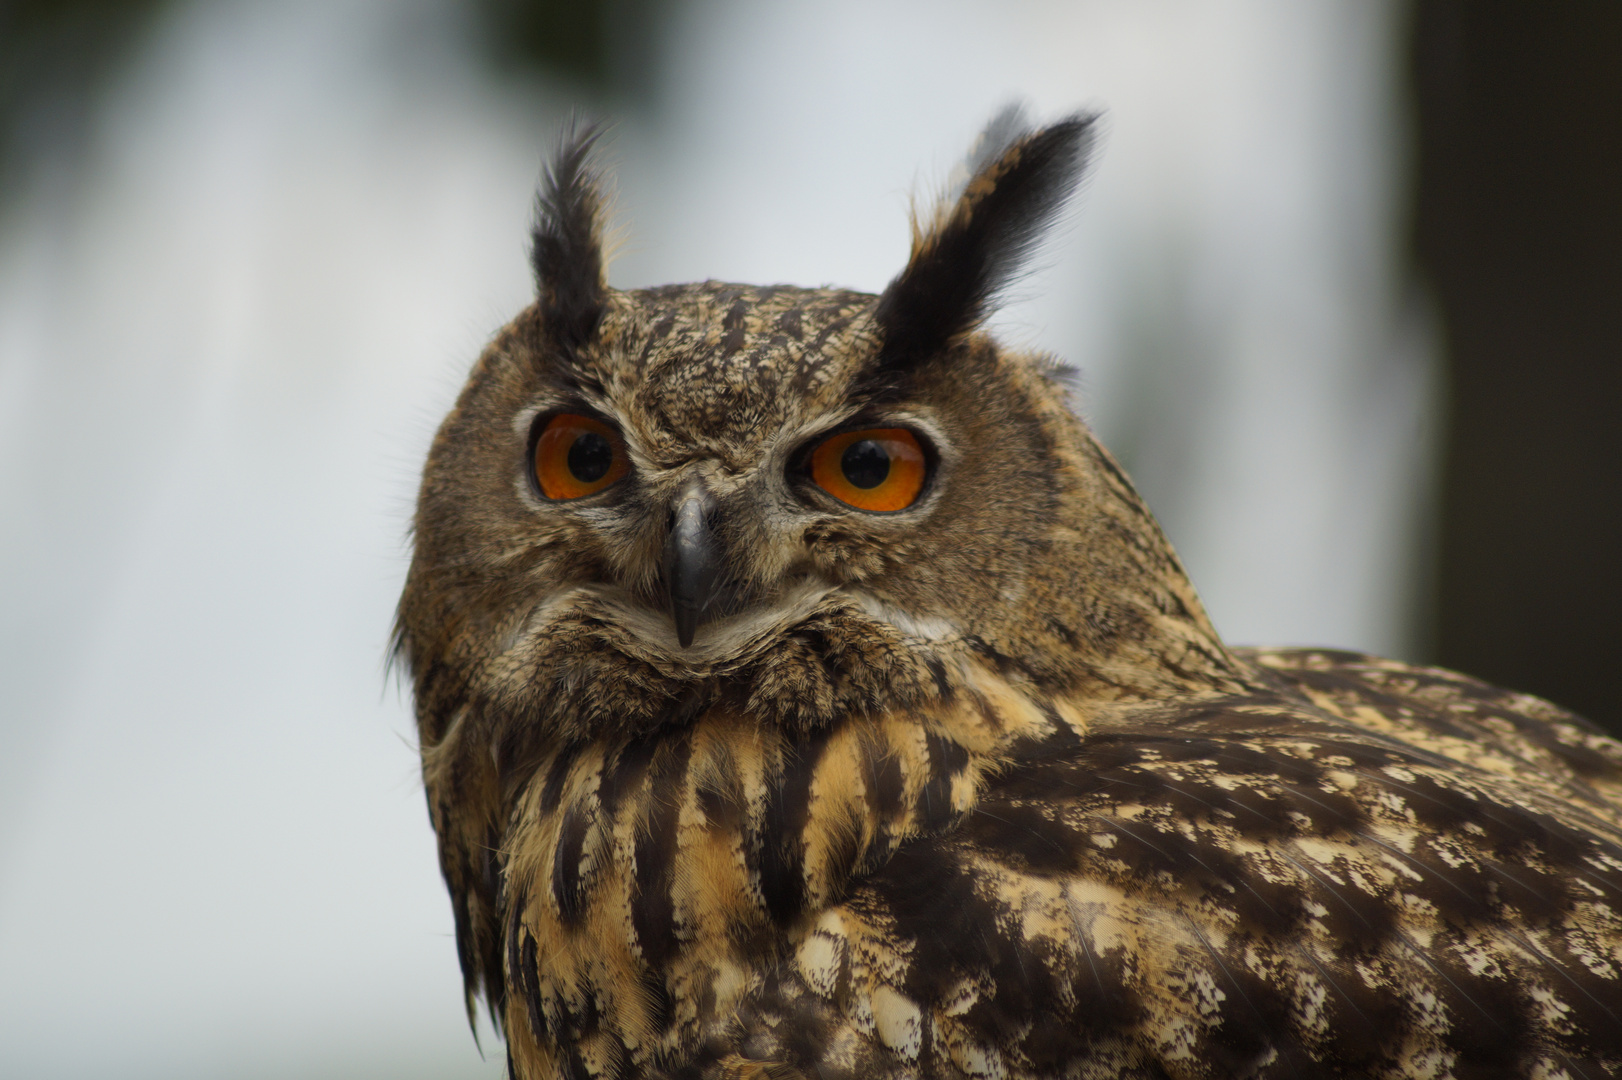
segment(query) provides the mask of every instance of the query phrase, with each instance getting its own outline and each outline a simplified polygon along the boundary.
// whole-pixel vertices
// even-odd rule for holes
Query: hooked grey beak
[[[731,591],[725,579],[723,552],[710,526],[706,501],[697,495],[682,497],[674,512],[671,528],[664,546],[662,563],[679,643],[684,648],[690,645],[698,627],[724,610]]]

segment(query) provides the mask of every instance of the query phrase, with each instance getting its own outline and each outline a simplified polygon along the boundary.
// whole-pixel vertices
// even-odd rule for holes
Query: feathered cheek
[[[812,562],[818,573],[840,583],[853,583],[871,580],[898,569],[903,562],[901,550],[893,543],[886,543],[880,539],[855,533],[837,524],[809,527],[805,535]]]

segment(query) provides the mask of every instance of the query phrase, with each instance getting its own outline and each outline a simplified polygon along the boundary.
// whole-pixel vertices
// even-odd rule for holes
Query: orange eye
[[[922,490],[927,472],[925,455],[916,437],[908,429],[882,428],[845,432],[831,436],[816,447],[811,456],[810,469],[813,481],[825,491],[854,508],[875,512],[890,512],[905,509],[914,503]]]
[[[622,439],[610,426],[598,420],[578,414],[562,413],[551,417],[535,444],[533,464],[534,473],[543,495],[552,500],[570,500],[593,494],[604,489],[625,475],[630,467]]]

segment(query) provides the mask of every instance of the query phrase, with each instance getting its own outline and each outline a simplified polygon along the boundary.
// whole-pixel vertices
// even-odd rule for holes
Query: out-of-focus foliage
[[[6,0],[0,3],[0,191],[7,189],[27,160],[47,150],[72,144],[82,132],[98,91],[167,0]]]
[[[480,29],[489,57],[500,70],[538,70],[570,79],[598,95],[621,96],[644,91],[661,11],[668,0],[476,0]]]
[[[79,145],[99,92],[170,0],[0,0],[0,193],[12,187],[30,163]],[[542,73],[574,84],[587,95],[610,99],[636,96],[647,91],[659,25],[670,0],[473,0],[468,9],[487,59],[497,70],[517,74]]]

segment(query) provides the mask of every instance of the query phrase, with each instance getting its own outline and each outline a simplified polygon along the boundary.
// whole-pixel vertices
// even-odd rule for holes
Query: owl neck
[[[1114,614],[1093,632],[1092,646],[1099,655],[1092,668],[1104,683],[1119,687],[1121,698],[1156,701],[1251,692],[1258,689],[1253,671],[1230,652],[1213,625],[1181,561],[1159,523],[1119,465],[1101,444],[1089,438],[1087,447],[1101,488],[1100,506],[1086,542],[1104,571],[1086,587],[1097,610]]]
[[[986,615],[965,643],[1008,678],[1037,687],[1042,694],[1082,702],[1165,700],[1248,691],[1249,670],[1229,651],[1214,628],[1172,545],[1116,460],[1067,413],[1050,420],[1056,429],[1057,506],[1032,567],[1007,590],[1018,599]]]

